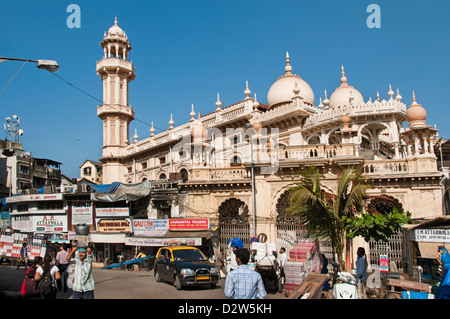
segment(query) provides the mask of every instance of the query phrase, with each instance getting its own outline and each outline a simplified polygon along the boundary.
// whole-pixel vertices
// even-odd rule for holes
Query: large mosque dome
[[[355,105],[364,104],[364,99],[361,93],[356,89],[352,86],[348,85],[346,75],[345,77],[344,68],[342,65],[342,71],[341,84],[333,93],[330,97],[329,101],[329,105],[331,108],[348,106],[351,105]]]
[[[267,103],[269,107],[271,107],[281,103],[291,102],[295,94],[293,90],[296,84],[300,90],[299,94],[303,99],[303,101],[311,105],[314,105],[314,94],[312,89],[307,82],[303,80],[300,76],[292,74],[292,67],[289,60],[289,55],[287,52],[286,57],[286,66],[285,68],[286,74],[280,77],[271,87],[268,92],[267,99]]]

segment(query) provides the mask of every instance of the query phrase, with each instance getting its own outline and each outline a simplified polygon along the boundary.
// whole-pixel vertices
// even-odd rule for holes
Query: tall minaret
[[[113,26],[104,35],[104,39],[100,43],[104,51],[103,59],[96,63],[96,72],[102,78],[103,84],[103,105],[99,106],[97,110],[97,114],[103,122],[103,149],[102,156],[100,160],[103,164],[103,183],[122,182],[126,171],[120,160],[123,150],[129,144],[129,124],[134,118],[134,111],[129,105],[129,95],[128,88],[129,82],[135,78],[135,69],[132,63],[128,59],[128,53],[132,48],[125,33],[118,25],[116,18]]]

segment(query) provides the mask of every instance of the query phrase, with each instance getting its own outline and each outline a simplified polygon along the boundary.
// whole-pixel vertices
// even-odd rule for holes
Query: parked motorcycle
[[[359,299],[358,289],[357,284],[356,277],[349,273],[341,271],[339,265],[335,263],[332,263],[334,269],[333,274],[333,299]]]

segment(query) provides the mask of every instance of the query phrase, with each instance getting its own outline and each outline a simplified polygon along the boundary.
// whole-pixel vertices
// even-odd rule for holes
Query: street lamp
[[[59,68],[59,66],[57,62],[53,60],[45,60],[41,59],[37,60],[25,59],[14,58],[4,57],[0,57],[0,62],[7,61],[19,61],[32,62],[36,63],[37,68],[42,69],[44,69],[50,72],[56,72]]]

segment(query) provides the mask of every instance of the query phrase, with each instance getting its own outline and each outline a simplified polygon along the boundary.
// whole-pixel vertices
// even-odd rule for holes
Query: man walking
[[[95,286],[93,277],[92,273],[92,269],[93,255],[90,247],[84,248],[77,248],[75,244],[66,259],[71,263],[75,263],[75,274],[74,272],[75,279],[73,285],[73,299],[94,299],[94,292]],[[75,252],[75,257],[73,261],[70,259]]]
[[[225,289],[225,296],[230,299],[263,299],[266,297],[266,293],[261,275],[257,272],[250,269],[247,265],[250,258],[250,254],[248,250],[244,249],[238,249],[235,251],[236,261],[239,267],[228,274],[226,278]]]
[[[56,265],[59,269],[59,270],[61,277],[58,281],[57,279],[57,284],[58,290],[62,290],[63,287],[64,287],[64,292],[67,292],[68,288],[67,284],[68,274],[67,270],[69,263],[70,262],[66,259],[69,253],[66,249],[66,244],[62,244],[60,247],[60,251],[56,254]],[[63,282],[64,282],[64,286],[63,286]]]
[[[27,243],[23,243],[23,244],[20,250],[20,259],[19,263],[17,267],[18,270],[22,264],[23,263],[25,267],[25,270],[29,269],[28,268],[28,257],[27,253],[28,253],[27,247]]]

